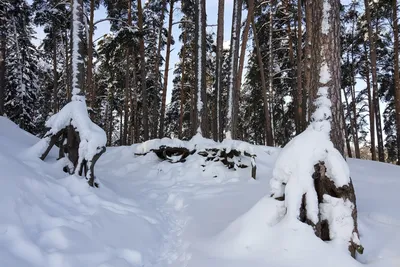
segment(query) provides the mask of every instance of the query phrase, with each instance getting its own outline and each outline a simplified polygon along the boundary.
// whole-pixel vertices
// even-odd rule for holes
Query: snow
[[[59,153],[52,151],[44,162],[26,153],[29,148],[38,142],[37,138],[21,130],[6,118],[0,116],[0,230],[0,266],[15,267],[25,266],[56,267],[122,267],[133,266],[156,267],[219,267],[223,266],[242,267],[346,266],[397,267],[400,263],[400,214],[398,209],[400,184],[398,166],[368,161],[349,159],[349,165],[357,195],[358,221],[360,235],[365,251],[355,261],[341,248],[322,241],[315,236],[311,227],[283,215],[285,210],[283,203],[267,196],[269,183],[273,175],[273,166],[282,153],[281,149],[250,145],[243,142],[225,141],[224,146],[252,150],[257,156],[257,180],[253,180],[246,168],[235,171],[229,170],[224,166],[210,165],[203,171],[201,158],[192,156],[184,163],[161,162],[153,153],[135,157],[135,151],[143,151],[168,141],[168,139],[138,144],[128,147],[107,148],[107,152],[100,158],[96,166],[96,172],[101,183],[99,188],[90,188],[84,178],[63,173],[56,159]],[[213,141],[197,136],[191,144],[189,140],[183,145],[205,147],[211,145]],[[325,209],[337,209],[336,199],[327,199]],[[219,178],[213,178],[213,172],[219,173]],[[340,206],[345,207],[352,204],[343,202]],[[181,142],[174,139],[168,142]],[[346,224],[345,216],[341,223]]]

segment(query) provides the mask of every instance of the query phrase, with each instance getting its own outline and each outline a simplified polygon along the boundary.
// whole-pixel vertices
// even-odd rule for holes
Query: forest
[[[282,0],[235,0],[231,22],[224,21],[224,0],[218,0],[218,25],[207,25],[206,0],[150,0],[146,1],[104,0],[76,0],[70,2],[62,0],[1,0],[0,5],[0,112],[29,132],[41,137],[46,133],[45,121],[72,99],[74,87],[78,87],[81,95],[85,95],[91,120],[106,131],[108,146],[128,145],[156,138],[171,137],[187,140],[199,132],[205,137],[220,141],[226,137],[269,146],[283,146],[307,127],[311,120],[312,102],[317,89],[316,72],[312,64],[318,55],[315,31],[316,24],[310,1]],[[343,1],[340,6],[340,96],[341,122],[345,136],[346,154],[351,157],[399,163],[400,117],[400,91],[398,61],[398,44],[397,1],[366,1]],[[95,28],[104,21],[110,22],[110,32],[94,41]],[[38,47],[33,44],[36,27],[43,28],[45,36]],[[106,9],[107,17],[95,22],[94,15],[101,5]],[[225,25],[231,25],[230,45],[226,46],[223,34]],[[172,49],[179,50],[179,61],[171,65],[170,54]],[[179,34],[180,47],[176,47],[172,32],[174,24]],[[173,76],[172,84],[168,84],[169,76]]]

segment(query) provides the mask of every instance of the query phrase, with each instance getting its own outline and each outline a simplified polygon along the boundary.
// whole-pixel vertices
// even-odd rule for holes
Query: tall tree
[[[395,101],[396,123],[397,145],[397,164],[400,165],[400,85],[399,58],[399,40],[398,27],[397,4],[397,0],[393,0],[392,5],[393,21],[394,43],[394,69],[395,91]]]
[[[381,116],[379,102],[378,88],[377,67],[377,60],[376,45],[377,37],[376,39],[377,34],[373,32],[371,17],[370,5],[369,0],[364,0],[364,4],[368,30],[368,37],[370,49],[371,70],[372,78],[372,86],[373,92],[372,103],[374,107],[376,126],[376,133],[378,145],[378,158],[382,163],[385,159],[383,144],[383,139],[381,121]]]
[[[169,16],[168,25],[168,31],[167,42],[166,53],[165,66],[164,77],[162,93],[162,97],[161,110],[160,119],[159,138],[165,137],[164,136],[164,130],[165,124],[164,126],[165,115],[166,99],[168,83],[170,54],[171,50],[172,36],[173,16],[174,6],[174,0],[170,0]]]
[[[148,106],[148,96],[146,84],[146,67],[145,50],[144,43],[143,20],[143,12],[141,0],[137,1],[138,22],[138,26],[140,34],[139,43],[140,65],[140,71],[141,91],[142,95],[143,123],[143,140],[146,141],[149,139],[149,129]]]
[[[217,31],[216,56],[216,62],[215,85],[214,84],[215,89],[214,102],[215,116],[213,119],[214,126],[215,132],[214,130],[213,136],[214,140],[218,140],[222,141],[223,135],[222,137],[223,132],[221,128],[222,123],[221,122],[222,117],[220,112],[221,108],[220,103],[221,95],[220,95],[222,83],[222,67],[223,59],[222,61],[223,53],[223,45],[224,39],[223,41],[224,27],[224,16],[225,0],[218,0],[218,8]]]
[[[230,50],[230,65],[231,70],[230,77],[228,95],[228,105],[227,122],[225,130],[225,139],[236,139],[236,132],[238,108],[238,102],[239,94],[237,86],[237,78],[238,60],[239,52],[240,30],[241,23],[242,5],[242,0],[234,0],[233,6],[232,23],[231,37]]]

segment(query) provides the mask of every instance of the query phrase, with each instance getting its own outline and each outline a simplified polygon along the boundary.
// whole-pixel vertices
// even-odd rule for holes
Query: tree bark
[[[130,60],[132,52],[132,48],[130,44],[129,44],[126,51],[126,56],[125,77],[124,99],[124,113],[123,132],[122,139],[121,141],[122,145],[127,145],[127,141],[129,125],[129,115],[130,89],[130,65],[131,67]],[[128,0],[128,4],[127,11],[128,15],[127,18],[127,22],[128,26],[132,26],[132,4],[131,0]]]
[[[52,58],[53,62],[53,112],[55,115],[58,111],[58,81],[57,62],[57,40],[55,36],[56,33],[55,32],[53,28],[53,60]]]
[[[5,113],[4,107],[5,97],[5,87],[6,85],[5,78],[6,64],[5,66],[6,56],[6,34],[4,28],[0,30],[0,116],[3,116]],[[4,19],[0,17],[0,21],[2,25],[5,25]]]
[[[395,88],[395,101],[396,123],[397,145],[397,165],[400,165],[400,79],[399,74],[400,76],[399,69],[399,51],[398,28],[397,5],[397,0],[393,0],[392,6],[393,10],[393,20],[394,42],[394,66]]]
[[[143,21],[143,17],[142,0],[137,0],[138,21],[138,25],[140,34],[139,43],[140,62],[141,70],[141,79],[140,77],[141,85],[142,97],[143,119],[143,141],[147,141],[149,138],[148,105],[148,97],[146,81],[146,72],[145,51],[144,42]]]
[[[88,47],[87,78],[87,89],[89,96],[89,106],[94,109],[95,101],[95,93],[93,83],[93,46],[94,24],[94,0],[90,0],[90,9],[89,28]],[[129,15],[129,10],[128,13]]]
[[[173,14],[174,0],[170,0],[169,20],[168,33],[167,41],[166,56],[165,67],[164,78],[162,94],[161,112],[160,116],[160,120],[159,137],[160,138],[164,137],[164,127],[166,103],[166,98],[168,82],[169,67],[170,55],[170,50],[172,39]]]
[[[257,58],[260,71],[260,76],[262,88],[263,96],[263,101],[265,117],[265,142],[267,146],[273,146],[273,140],[272,127],[271,123],[269,105],[269,101],[267,93],[267,88],[264,70],[264,66],[261,52],[258,39],[257,30],[255,25],[254,18],[252,20],[252,27],[254,34],[254,41],[256,48]]]
[[[379,161],[384,162],[384,157],[383,140],[381,123],[380,112],[378,91],[377,70],[376,48],[377,32],[373,33],[371,21],[371,17],[369,4],[369,0],[364,0],[365,12],[367,20],[368,31],[368,35],[370,48],[371,70],[372,76],[372,82],[373,96],[372,103],[374,107],[375,116],[376,124],[376,130],[378,146],[378,157]]]
[[[377,160],[376,155],[375,134],[375,121],[374,116],[375,112],[374,110],[374,106],[372,102],[371,92],[370,77],[370,71],[368,59],[368,53],[367,46],[364,42],[364,50],[366,61],[365,65],[366,71],[366,81],[368,97],[369,115],[370,134],[371,144],[371,152],[372,160],[376,161]]]
[[[246,52],[246,49],[249,32],[250,26],[252,19],[254,11],[254,0],[248,0],[248,8],[246,21],[242,36],[243,36],[242,41],[240,55],[238,67],[237,79],[237,83],[236,86],[237,90],[240,90],[242,81],[242,77],[244,65],[244,61]]]
[[[238,60],[240,35],[241,17],[242,0],[234,0],[233,8],[232,25],[231,37],[230,52],[230,76],[228,96],[228,108],[227,121],[226,125],[225,134],[227,139],[235,139],[237,135],[236,131],[238,106],[238,100],[239,94],[236,81],[237,77]]]
[[[315,71],[312,67],[313,57],[314,53],[312,53],[313,46],[315,41],[313,37],[313,14],[311,5],[313,1],[309,0],[306,0],[306,33],[305,56],[305,84],[303,92],[302,111],[302,127],[306,129],[307,121],[310,121],[311,109],[306,107],[312,107],[310,100],[312,97],[312,93],[310,93],[316,89],[312,85],[312,75],[313,71]]]
[[[225,0],[219,0],[218,9],[217,32],[216,56],[216,66],[215,83],[214,110],[216,116],[213,120],[215,130],[213,134],[214,141],[222,141],[221,137],[220,132],[222,132],[221,126],[222,126],[220,119],[220,112],[221,108],[220,103],[220,90],[222,90],[222,74],[223,52],[224,16],[224,8]]]
[[[185,78],[186,72],[185,74],[186,54],[186,31],[184,31],[183,34],[183,38],[182,57],[182,68],[181,79],[180,98],[180,115],[179,124],[178,135],[179,139],[183,139],[183,120],[184,114],[185,94]]]
[[[301,2],[302,1],[298,0],[297,7],[297,25],[298,23],[297,32],[297,89],[296,102],[297,110],[295,120],[296,118],[296,133],[298,134],[302,132],[303,130],[303,125],[304,121],[303,116],[303,108],[302,103],[303,99],[302,76],[302,40],[302,7]],[[306,46],[307,48],[307,43]]]
[[[199,133],[205,137],[208,137],[207,105],[206,80],[205,81],[206,67],[206,15],[205,11],[206,5],[205,0],[195,0],[196,8],[195,15],[196,19],[195,26],[195,48],[196,46],[195,57],[196,66],[195,79],[196,103],[195,114],[197,115],[192,126],[192,135]]]

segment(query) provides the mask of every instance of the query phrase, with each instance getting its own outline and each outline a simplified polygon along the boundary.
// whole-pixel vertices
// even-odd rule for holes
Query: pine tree
[[[5,81],[6,85],[5,90],[5,112],[7,116],[22,128],[32,133],[37,133],[36,124],[36,118],[37,114],[36,107],[36,103],[38,92],[37,63],[38,61],[36,48],[31,41],[33,37],[33,31],[30,20],[31,10],[26,2],[22,0],[15,0],[7,11],[9,17],[10,29],[6,44],[6,49],[7,53],[5,63]]]

